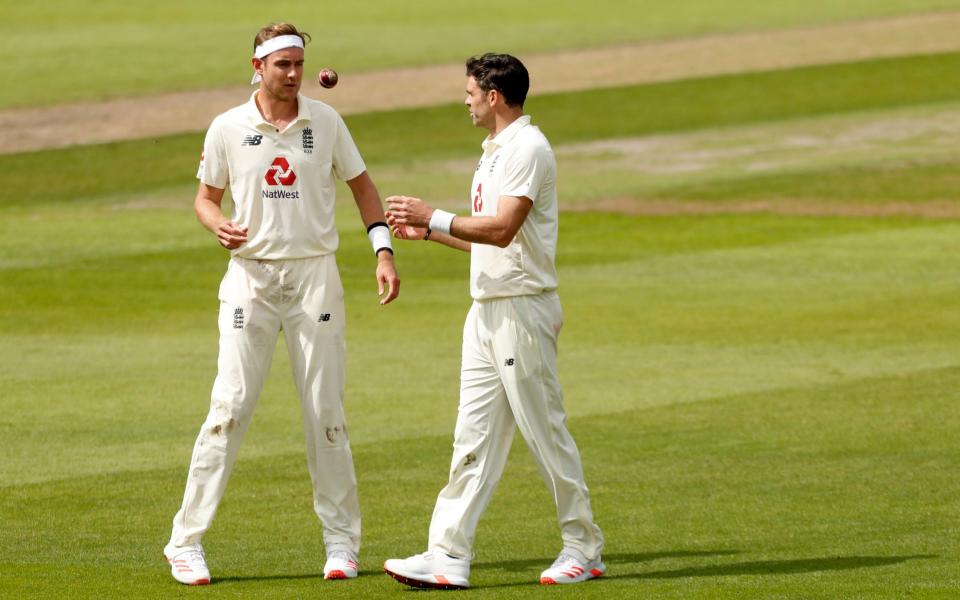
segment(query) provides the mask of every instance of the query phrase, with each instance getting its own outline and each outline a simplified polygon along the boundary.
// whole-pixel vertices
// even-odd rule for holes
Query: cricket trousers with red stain
[[[555,501],[564,549],[581,555],[584,560],[600,559],[604,542],[601,531],[594,521],[578,449],[566,426],[566,416],[556,367],[558,334],[562,324],[562,311],[556,291],[541,294],[475,301],[465,321],[462,354],[460,399],[448,485],[439,494],[430,526],[428,549],[471,560],[476,527],[503,472],[516,428],[520,430],[539,467],[542,477]]]
[[[182,506],[174,518],[169,548],[185,547],[200,541],[213,519],[272,362],[278,334],[283,330],[301,405],[309,471],[312,480],[314,510],[322,523],[326,550],[343,549],[358,552],[360,543],[360,516],[356,480],[343,409],[345,353],[343,290],[333,254],[305,259],[268,261],[232,258],[220,287],[220,346],[217,377],[213,385],[210,410],[195,442]]]

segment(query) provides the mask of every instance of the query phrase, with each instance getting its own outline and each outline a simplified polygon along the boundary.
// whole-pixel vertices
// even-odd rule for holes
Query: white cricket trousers
[[[501,477],[510,449],[515,429],[519,429],[538,464],[542,476],[555,502],[564,548],[582,555],[585,560],[599,559],[603,546],[603,536],[594,521],[578,449],[567,428],[556,364],[558,335],[562,324],[562,310],[556,291],[535,295],[511,297],[474,302],[466,318],[463,337],[460,400],[448,483],[438,496],[429,531],[429,549],[471,560],[476,527]]]
[[[326,550],[345,549],[358,553],[360,541],[360,516],[356,480],[343,409],[345,353],[343,290],[333,254],[305,259],[266,261],[232,258],[219,290],[220,307],[219,318],[220,342],[217,377],[213,385],[210,410],[195,443],[182,505],[174,519],[169,549],[179,548],[199,541],[212,522],[270,367],[279,331],[284,331],[294,379],[300,396],[309,472],[312,480],[314,510],[322,523]]]

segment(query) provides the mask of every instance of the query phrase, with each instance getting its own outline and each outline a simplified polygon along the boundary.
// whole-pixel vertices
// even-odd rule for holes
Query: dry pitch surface
[[[805,28],[662,41],[623,47],[594,49],[527,56],[523,57],[533,74],[532,93],[537,94],[626,85],[906,55],[960,50],[960,12],[946,12]],[[205,129],[216,114],[245,100],[252,88],[238,85],[231,88],[118,99],[97,103],[81,103],[42,108],[0,111],[0,128],[7,132],[0,140],[0,154],[159,136]],[[324,100],[345,114],[436,105],[462,100],[463,66],[457,64],[342,75],[341,84],[333,90],[324,90],[310,77],[303,92]]]

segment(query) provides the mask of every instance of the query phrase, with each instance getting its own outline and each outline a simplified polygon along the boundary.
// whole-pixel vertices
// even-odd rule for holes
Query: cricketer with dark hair
[[[474,300],[464,326],[458,418],[448,483],[438,496],[430,527],[427,551],[408,558],[387,560],[383,568],[397,580],[412,586],[446,589],[468,588],[475,529],[502,474],[517,427],[536,460],[556,505],[563,547],[556,561],[540,575],[541,584],[578,583],[605,573],[601,556],[604,540],[593,516],[577,446],[567,428],[556,364],[558,336],[563,317],[557,290],[556,256],[558,225],[555,158],[547,139],[522,111],[529,85],[529,74],[521,61],[507,54],[486,54],[467,61],[466,103],[474,125],[489,130],[471,187],[471,216],[461,216],[435,209],[416,197],[395,196],[387,198],[387,219],[399,239],[432,241],[471,253],[471,294]]]

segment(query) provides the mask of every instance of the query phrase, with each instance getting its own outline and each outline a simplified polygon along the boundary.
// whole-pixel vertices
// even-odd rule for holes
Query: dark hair
[[[508,106],[523,106],[529,87],[529,75],[527,70],[520,60],[510,54],[501,54],[487,53],[480,56],[476,56],[467,60],[466,64],[467,76],[475,79],[481,90],[486,91],[495,90],[503,96]]]
[[[256,47],[269,39],[284,35],[295,35],[300,37],[303,41],[305,46],[312,37],[305,32],[301,32],[292,24],[282,22],[280,23],[272,23],[262,27],[255,37],[254,44],[254,51],[256,51]]]

